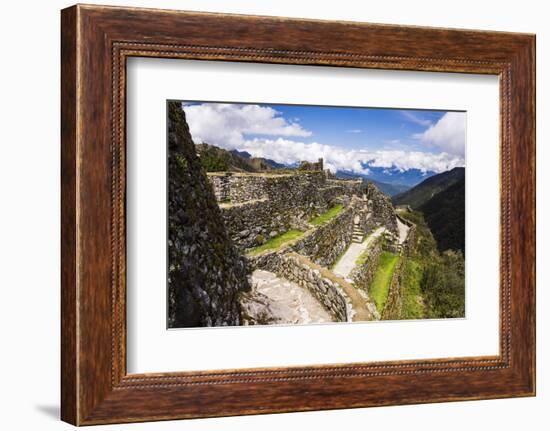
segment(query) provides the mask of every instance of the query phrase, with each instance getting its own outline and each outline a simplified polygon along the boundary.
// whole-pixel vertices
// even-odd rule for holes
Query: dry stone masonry
[[[391,233],[397,234],[397,225],[395,211],[391,202],[391,198],[388,196],[380,192],[374,184],[368,183],[366,190],[366,196],[369,201],[369,205],[372,216],[372,223],[385,226]]]
[[[231,241],[223,222],[222,216],[211,187],[196,155],[184,114],[179,103],[169,102],[169,174],[168,195],[168,256],[169,260],[168,277],[169,296],[168,311],[168,327],[183,327],[237,325],[240,323],[240,310],[237,292],[250,290],[247,275],[246,262]]]
[[[309,219],[339,203],[349,202],[352,196],[361,196],[363,188],[361,180],[340,180],[328,179],[324,171],[298,171],[290,174],[224,173],[209,173],[208,176],[220,205],[224,222],[233,241],[238,247],[244,250],[263,244],[271,238],[292,228],[304,229]]]
[[[328,223],[312,230],[292,246],[293,250],[300,254],[308,257],[313,261],[321,266],[328,267],[332,266],[338,258],[346,249],[352,241],[354,217],[358,211],[359,199],[354,197],[351,204],[335,218]]]
[[[379,261],[380,255],[383,250],[383,247],[386,241],[385,236],[378,236],[370,245],[367,251],[367,256],[363,264],[358,266],[350,272],[349,278],[353,280],[353,282],[356,287],[367,291],[373,280]]]

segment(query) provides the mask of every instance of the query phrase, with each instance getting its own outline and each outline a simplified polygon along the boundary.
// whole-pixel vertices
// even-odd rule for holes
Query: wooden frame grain
[[[535,395],[535,35],[246,16],[79,5],[62,10],[61,43],[62,54],[61,135],[62,240],[61,419],[76,425],[343,408]],[[493,74],[500,76],[501,170],[500,352],[499,356],[299,367],[128,375],[125,366],[125,63],[129,56],[155,57],[387,69]]]

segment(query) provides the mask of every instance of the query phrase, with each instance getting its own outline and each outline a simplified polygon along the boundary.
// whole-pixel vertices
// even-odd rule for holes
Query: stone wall
[[[249,267],[261,269],[272,272],[309,290],[313,295],[337,321],[344,322],[351,321],[352,311],[351,301],[337,282],[323,275],[320,270],[307,263],[307,259],[302,259],[286,249],[274,252],[267,253],[249,258]]]
[[[331,201],[339,197],[346,199],[351,199],[352,196],[363,197],[365,189],[362,180],[352,180],[330,179],[326,179],[324,186],[320,190],[325,200]]]
[[[385,240],[383,236],[380,236],[371,243],[366,251],[368,254],[366,259],[363,265],[355,267],[349,275],[350,278],[355,286],[368,292],[368,291],[373,279],[379,263],[380,255],[384,248],[383,247]]]
[[[213,188],[214,193],[217,201],[220,202],[229,202],[231,199],[230,193],[232,178],[231,179],[232,173],[224,173],[220,174],[214,173],[208,173],[208,179]]]
[[[400,319],[402,303],[401,286],[401,281],[407,257],[414,251],[416,236],[416,225],[407,220],[397,216],[402,222],[406,224],[409,228],[408,234],[402,244],[398,244],[396,235],[390,234],[385,234],[377,238],[368,248],[368,255],[363,265],[354,269],[350,275],[350,277],[356,287],[368,291],[372,282],[379,263],[380,255],[382,251],[389,251],[393,253],[399,254],[399,260],[393,273],[386,303],[382,312],[382,319]]]
[[[301,161],[298,168],[299,170],[316,171],[323,171],[323,158],[319,158],[317,162]]]
[[[409,228],[408,234],[403,243],[399,245],[399,259],[391,279],[387,300],[381,314],[382,319],[387,320],[396,320],[402,318],[402,281],[407,259],[414,251],[416,239],[416,225],[413,223],[397,215],[401,222],[405,223]]]
[[[225,226],[211,186],[196,154],[180,102],[169,102],[169,132],[168,242],[168,326],[173,328],[178,327],[190,327],[236,325],[240,324],[240,309],[238,299],[238,292],[250,290],[247,275],[246,262],[232,243]]]
[[[397,264],[391,280],[387,299],[381,314],[381,318],[384,320],[396,320],[401,318],[402,302],[401,286],[406,257],[402,254]]]
[[[400,221],[407,225],[409,229],[407,237],[402,244],[402,254],[406,256],[410,256],[414,251],[416,244],[416,225],[408,220],[396,214]]]
[[[228,207],[222,207],[221,211],[224,223],[234,242],[240,249],[245,249],[260,245],[270,238],[270,235],[275,236],[282,232],[287,231],[291,226],[292,215],[290,208],[283,212],[274,207],[273,203],[265,199],[245,204],[233,204]]]
[[[377,187],[371,183],[368,183],[366,189],[366,195],[369,202],[369,208],[372,213],[373,223],[384,226],[392,233],[397,234],[398,231],[395,212],[390,197],[379,191]]]
[[[346,249],[352,241],[354,216],[357,212],[357,199],[355,199],[353,204],[348,205],[340,214],[329,222],[308,233],[293,245],[292,249],[298,253],[308,257],[314,262],[322,266],[330,267]]]
[[[229,201],[233,203],[244,203],[253,200],[266,198],[275,201],[294,199],[298,196],[300,202],[307,197],[307,201],[329,201],[333,198],[340,195],[362,195],[364,188],[361,180],[348,180],[328,179],[324,172],[312,171],[296,171],[292,173],[254,173],[218,172],[208,173],[208,177],[213,186],[218,201]]]
[[[372,212],[368,209],[368,205],[365,208],[359,211],[359,226],[363,231],[366,236],[373,231],[378,227],[377,222],[373,216]]]
[[[272,237],[285,232],[292,228],[303,230],[308,228],[307,221],[338,203],[346,204],[355,195],[361,195],[363,190],[360,181],[327,180],[323,172],[304,172],[295,174],[244,174],[236,173],[230,176],[209,173],[209,178],[219,199],[223,199],[222,189],[227,195],[227,185],[223,183],[229,178],[229,198],[220,204],[224,222],[233,241],[240,249],[248,249],[262,244]]]
[[[208,178],[212,185],[216,196],[219,202],[243,203],[254,200],[268,198],[265,185],[267,181],[268,176],[253,174],[245,174],[228,172],[216,173],[208,173]]]
[[[275,201],[282,201],[297,197],[302,201],[305,196],[300,196],[306,192],[318,194],[320,189],[325,185],[326,179],[323,172],[296,172],[292,173],[254,173],[218,172],[208,173],[208,177],[214,189],[216,196],[219,201],[229,200],[232,203],[244,203],[253,200],[266,198]],[[228,193],[224,196],[224,189],[228,189]]]

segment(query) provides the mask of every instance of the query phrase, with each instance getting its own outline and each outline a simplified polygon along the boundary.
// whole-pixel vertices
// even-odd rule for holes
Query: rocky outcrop
[[[269,297],[262,293],[253,290],[249,292],[245,292],[240,295],[241,315],[241,324],[245,326],[282,324],[287,323],[279,318],[276,312],[272,307],[273,304]]]
[[[168,327],[188,327],[240,325],[239,292],[250,290],[247,278],[246,262],[234,246],[227,232],[211,186],[196,154],[186,121],[184,112],[179,102],[170,102],[168,106],[169,114],[169,144],[168,227],[168,290],[169,294],[168,315]]]
[[[369,208],[372,214],[372,221],[378,225],[384,226],[391,232],[398,235],[398,231],[395,212],[392,203],[391,198],[379,191],[379,190],[373,183],[368,183],[366,189],[366,196],[369,202]]]

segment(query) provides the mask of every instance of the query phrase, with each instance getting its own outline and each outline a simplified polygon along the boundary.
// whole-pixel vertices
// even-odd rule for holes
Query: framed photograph
[[[535,395],[535,35],[523,34],[79,5],[62,10],[62,155],[62,420],[81,425],[527,396]]]

